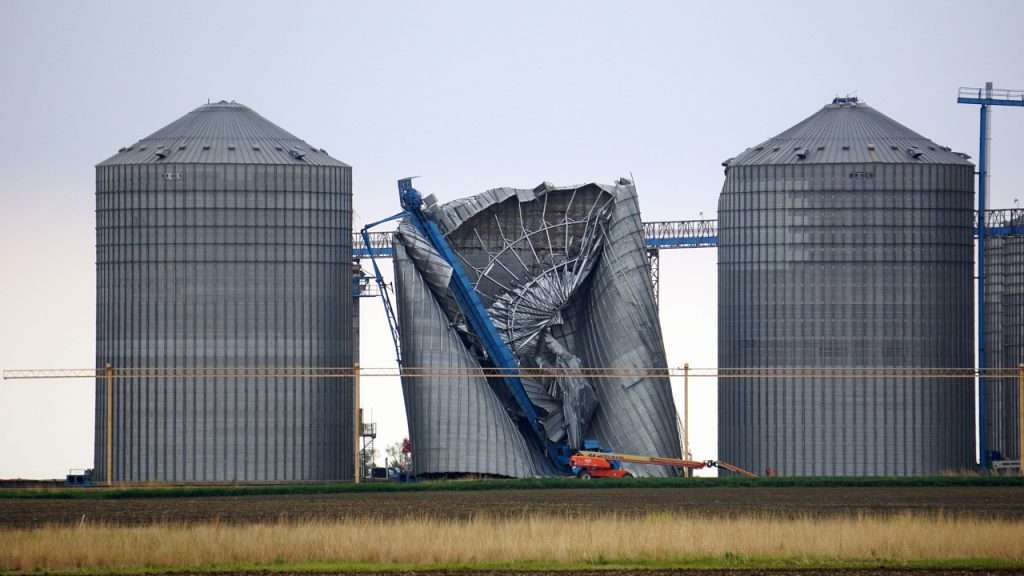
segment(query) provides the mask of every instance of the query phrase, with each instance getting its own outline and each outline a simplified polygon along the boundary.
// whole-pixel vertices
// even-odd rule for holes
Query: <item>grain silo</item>
[[[989,237],[986,243],[986,281],[985,285],[986,313],[986,348],[989,368],[1017,369],[1024,361],[1024,238],[1017,236]],[[987,379],[985,422],[986,445],[994,459],[1020,459],[1019,416],[1019,383],[1016,377]],[[1006,223],[1018,227],[1024,223],[1018,218]]]
[[[97,165],[97,367],[131,368],[348,367],[352,362],[351,168],[284,130],[243,105],[224,101],[202,106]],[[106,399],[103,385],[97,384],[95,465],[97,477],[117,481],[266,481],[350,479],[353,471],[353,393],[349,380],[306,378],[125,378],[116,378],[112,396],[112,468],[106,469]]]
[[[853,98],[840,98],[785,132],[725,162],[726,177],[719,202],[719,364],[721,368],[969,368],[973,366],[972,239],[974,168],[963,156],[938,145]],[[974,386],[969,378],[817,378],[719,380],[719,458],[762,474],[770,468],[783,475],[902,475],[935,473],[974,465]]]
[[[681,452],[674,404],[668,378],[640,371],[666,368],[666,359],[645,249],[638,201],[633,183],[623,179],[612,185],[592,184],[561,187],[543,184],[533,189],[501,188],[427,208],[467,273],[494,326],[522,368],[533,371],[522,378],[526,394],[537,409],[547,440],[579,449],[584,439],[595,439],[612,451],[679,457]],[[416,474],[422,476],[479,475],[527,477],[557,474],[539,442],[524,431],[524,416],[505,388],[477,373],[490,362],[454,300],[450,284],[452,268],[410,221],[403,221],[395,236],[395,278],[404,365],[435,370],[435,374],[402,377]],[[666,467],[627,465],[632,474],[662,476],[673,473]],[[608,368],[621,372],[591,379],[572,372]]]

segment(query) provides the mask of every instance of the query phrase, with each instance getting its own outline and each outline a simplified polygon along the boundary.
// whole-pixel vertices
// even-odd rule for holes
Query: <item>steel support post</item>
[[[113,472],[112,467],[113,427],[113,398],[112,394],[113,390],[113,377],[114,373],[112,364],[106,363],[104,371],[105,390],[105,481],[108,486],[112,484],[112,480]]]
[[[985,342],[986,316],[985,288],[986,284],[985,251],[987,234],[985,216],[987,204],[989,129],[989,111],[987,105],[980,105],[979,169],[978,174],[977,253],[978,278],[976,299],[978,312],[977,331],[978,397],[978,430],[979,466],[983,469],[988,468],[987,417],[987,384],[984,371],[987,367],[987,358]],[[991,83],[986,83],[986,98],[991,95]]]
[[[660,254],[659,249],[656,248],[652,249],[648,249],[647,253],[654,296],[656,305],[660,304]]]
[[[353,382],[353,419],[354,423],[353,436],[353,455],[354,459],[353,474],[353,480],[357,485],[360,481],[360,471],[361,467],[360,454],[360,440],[362,424],[361,420],[360,399],[360,366],[358,362],[353,365],[352,384]]]
[[[688,378],[689,366],[687,362],[684,365],[684,395],[683,410],[684,414],[683,419],[684,424],[683,429],[683,457],[688,460],[691,459],[691,454],[689,442],[689,423],[688,418],[689,414],[688,403],[689,396],[688,387]],[[689,469],[684,469],[687,477],[693,475]]]

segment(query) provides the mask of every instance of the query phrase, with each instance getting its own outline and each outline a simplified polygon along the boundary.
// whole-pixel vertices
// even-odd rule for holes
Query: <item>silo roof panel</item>
[[[970,164],[966,157],[932,141],[867,105],[854,99],[843,98],[835,101],[801,122],[767,141],[746,150],[727,162],[727,166],[874,163],[911,164]]]
[[[201,106],[136,143],[121,149],[113,156],[104,161],[100,165],[197,163],[341,166],[347,165],[276,125],[244,105],[233,102],[222,101]]]

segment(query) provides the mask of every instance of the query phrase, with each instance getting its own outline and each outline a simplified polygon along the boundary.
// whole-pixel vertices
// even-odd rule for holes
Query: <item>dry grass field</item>
[[[775,560],[801,561],[808,566],[871,562],[887,565],[972,561],[1024,566],[1024,522],[1018,520],[902,514],[884,516],[858,515],[847,517],[778,517],[759,515],[719,519],[675,514],[578,518],[540,515],[522,518],[477,517],[468,520],[419,518],[257,523],[249,524],[210,523],[190,524],[165,523],[140,526],[79,525],[0,529],[0,571],[149,570],[206,570],[216,567],[285,567],[293,565],[400,567],[404,569],[477,565],[533,565],[582,567],[608,565],[666,566],[700,559],[747,558],[769,563]]]

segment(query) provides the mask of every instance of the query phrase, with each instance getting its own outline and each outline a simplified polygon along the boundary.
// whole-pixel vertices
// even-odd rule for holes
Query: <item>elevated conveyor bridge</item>
[[[715,248],[718,242],[718,222],[712,218],[693,220],[655,221],[644,223],[645,240],[648,250],[699,248]],[[1000,209],[986,210],[986,237],[1024,235],[1024,208],[1018,209]],[[374,231],[368,233],[368,242],[358,233],[353,234],[353,258],[366,258],[372,255],[377,258],[390,258],[392,254],[393,231]]]
[[[660,260],[660,250],[699,248],[716,248],[718,243],[718,222],[714,219],[698,219],[696,220],[654,221],[644,223],[645,241],[651,266],[651,272],[656,298],[659,294]],[[984,229],[986,237],[1000,237],[1024,235],[1024,209],[997,209],[985,211]],[[354,233],[352,241],[354,258],[392,258],[392,252],[393,231],[371,231],[364,234]],[[974,229],[976,239],[978,234],[978,226]],[[361,295],[377,296],[377,293]],[[973,221],[978,222],[976,216]]]

